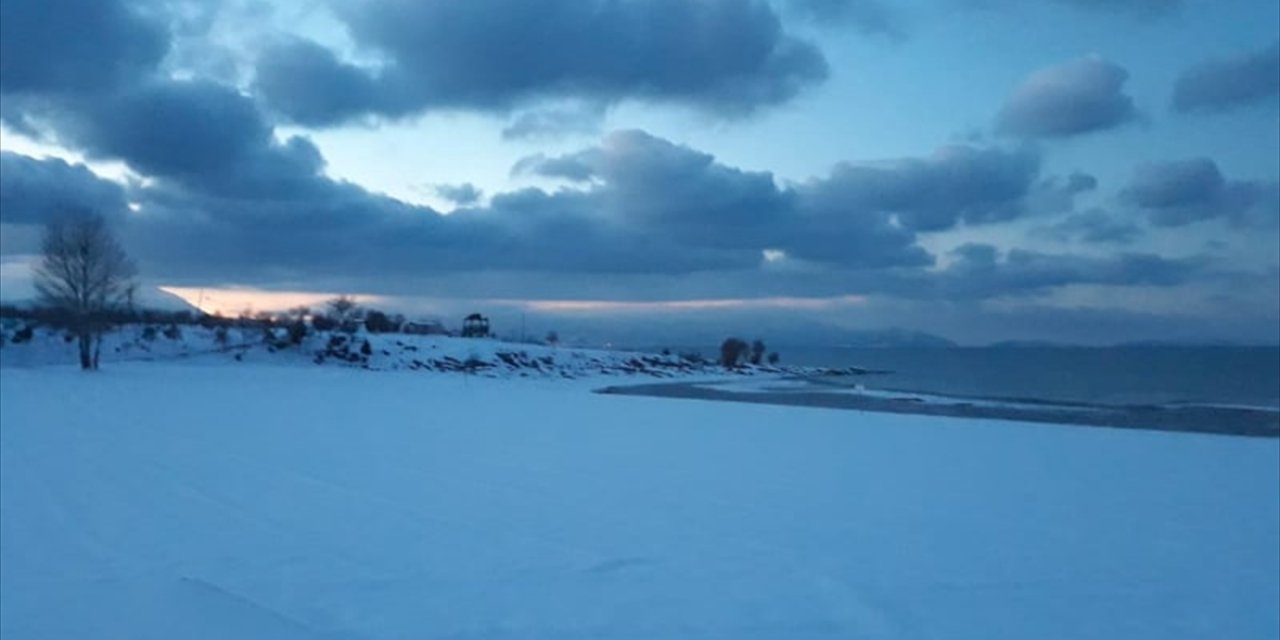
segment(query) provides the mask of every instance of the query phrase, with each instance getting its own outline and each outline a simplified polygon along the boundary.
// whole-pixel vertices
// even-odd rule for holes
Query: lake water
[[[1154,347],[1108,348],[1022,347],[1016,348],[804,348],[779,349],[783,364],[837,367],[855,366],[892,372],[882,375],[866,376],[859,381],[870,388],[981,398],[1031,399],[1061,402],[1118,405],[1208,404],[1280,409],[1280,347]]]

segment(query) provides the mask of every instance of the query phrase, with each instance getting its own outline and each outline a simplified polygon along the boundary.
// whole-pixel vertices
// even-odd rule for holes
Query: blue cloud
[[[1172,98],[1173,108],[1180,112],[1220,112],[1255,104],[1274,102],[1280,94],[1280,41],[1260,50],[1248,52],[1231,58],[1207,62],[1184,71],[1178,78]]]
[[[269,49],[258,63],[257,89],[271,107],[296,123],[324,127],[370,116],[397,118],[433,109],[462,108],[504,112],[546,99],[573,98],[602,103],[636,100],[688,104],[725,116],[741,115],[788,101],[804,89],[825,80],[828,72],[825,58],[815,46],[788,34],[771,6],[761,0],[672,0],[589,3],[573,0],[513,3],[502,0],[438,1],[392,0],[343,6],[339,12],[357,44],[387,60],[377,70],[346,63],[312,43],[292,42]]]
[[[68,213],[79,211],[94,211],[110,219],[119,219],[126,210],[125,190],[121,185],[100,178],[82,164],[71,164],[56,158],[36,159],[8,151],[0,151],[0,223],[41,225]]]
[[[997,130],[1006,134],[1034,138],[1063,138],[1114,128],[1134,120],[1139,115],[1132,99],[1122,91],[1129,73],[1121,67],[1095,56],[1089,56],[1039,70],[1026,79],[1008,98],[997,118]]]
[[[1227,180],[1213,160],[1203,157],[1183,160],[1145,164],[1137,168],[1131,181],[1121,192],[1121,200],[1145,212],[1154,226],[1175,227],[1212,219],[1223,219],[1233,225],[1245,227],[1266,227],[1276,225],[1280,220],[1280,184],[1275,181],[1243,180]]]

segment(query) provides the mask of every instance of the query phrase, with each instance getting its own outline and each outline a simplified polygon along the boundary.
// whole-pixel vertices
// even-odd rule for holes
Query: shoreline
[[[671,382],[607,386],[593,392],[606,395],[625,395],[677,399],[732,402],[930,416],[1000,420],[1085,427],[1099,427],[1260,438],[1280,438],[1280,412],[1237,407],[1135,405],[1131,406],[1086,405],[1032,401],[1008,403],[979,399],[948,398],[949,402],[931,402],[924,399],[930,394],[899,393],[898,397],[824,390],[806,379],[810,387],[793,390],[727,390],[715,388],[716,382]]]

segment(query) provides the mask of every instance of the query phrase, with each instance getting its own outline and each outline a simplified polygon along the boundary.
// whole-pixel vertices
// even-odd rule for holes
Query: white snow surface
[[[8,367],[0,371],[0,637],[128,639],[773,639],[1274,639],[1280,624],[1280,448],[1276,440],[1028,424],[790,407],[589,394],[583,383],[325,367],[118,362],[90,375],[65,367]]]
[[[178,361],[211,364],[321,365],[335,367],[453,373],[467,372],[482,378],[579,378],[636,377],[640,383],[654,378],[721,379],[763,374],[776,377],[784,371],[776,368],[744,366],[731,371],[711,363],[691,364],[677,356],[616,350],[560,347],[496,340],[423,335],[311,333],[298,346],[272,347],[264,342],[262,328],[228,328],[225,342],[217,342],[214,329],[188,325],[179,326],[173,337],[165,337],[163,325],[152,325],[153,334],[148,340],[145,325],[128,325],[105,335],[101,352],[102,363]],[[6,330],[7,340],[0,349],[0,368],[30,368],[77,362],[76,343],[63,332],[47,328],[36,329],[33,340],[16,344],[11,337],[19,322]],[[286,329],[274,329],[279,341],[285,339]],[[368,341],[370,354],[365,357],[360,349]],[[813,368],[793,368],[794,372],[811,372]],[[341,341],[336,350],[331,346],[334,339]]]

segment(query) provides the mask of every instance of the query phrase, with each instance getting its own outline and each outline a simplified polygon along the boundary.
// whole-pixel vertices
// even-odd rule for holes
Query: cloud
[[[123,215],[126,209],[125,189],[120,185],[100,178],[82,164],[70,164],[60,159],[52,158],[41,160],[6,151],[0,151],[0,223],[41,225],[61,215],[74,211],[87,210],[96,212],[108,218],[117,218]]]
[[[97,178],[84,167],[9,155],[1,188],[6,228],[29,229],[51,208],[69,199],[123,212],[121,202],[136,203],[141,210],[120,217],[122,235],[148,275],[176,284],[217,282],[404,293],[443,290],[630,297],[645,289],[664,296],[767,295],[813,290],[830,296],[874,290],[899,295],[994,295],[997,288],[938,286],[933,257],[918,244],[918,234],[965,225],[992,224],[1036,212],[1038,200],[1069,199],[1091,185],[1080,177],[1061,182],[1041,176],[1039,156],[1031,150],[952,145],[929,156],[881,163],[838,165],[829,175],[796,185],[779,185],[771,173],[730,167],[712,155],[638,131],[617,132],[574,154],[526,158],[516,170],[567,181],[572,187],[505,192],[445,215],[326,177],[320,151],[306,137],[281,138],[256,100],[232,87],[200,79],[175,79],[159,73],[157,55],[127,56],[108,84],[5,85],[6,119],[15,113],[36,131],[99,159],[121,160],[146,180],[122,186]],[[518,77],[487,70],[492,52],[444,34],[427,47],[440,54],[482,57],[463,74],[412,48],[419,24],[385,24],[387,16],[348,15],[357,42],[386,54],[388,62],[377,74],[361,68],[342,86],[351,102],[324,103],[306,118],[328,120],[334,112],[384,115],[437,106],[515,105],[556,93],[576,94],[589,105],[636,97],[736,109],[753,109],[788,98],[801,84],[786,51],[800,51],[764,3],[735,0],[618,5],[584,16],[581,3],[542,3],[539,8],[607,26],[601,52],[588,48],[602,34],[564,33],[568,48],[522,57]],[[467,3],[390,4],[351,11],[457,12],[459,35],[481,23],[529,43],[528,20],[497,24]],[[291,75],[312,86],[304,70],[350,66],[320,49],[298,49],[302,61]],[[685,24],[697,30],[661,29],[662,56],[650,41],[629,42],[637,23],[647,28]],[[426,101],[404,74],[421,73],[443,91]],[[618,72],[621,53],[640,55]],[[127,37],[129,29],[108,29],[103,37]],[[523,2],[511,17],[531,17]]]
[[[1159,286],[1164,287],[1184,284],[1209,266],[1204,258],[1171,259],[1148,253],[1125,253],[1102,257],[1042,253],[1018,249],[1002,253],[995,247],[985,244],[965,244],[952,253],[953,260],[944,271],[923,281],[920,292],[949,299],[985,299],[994,297],[1039,295],[1065,285]]]
[[[170,45],[166,25],[142,16],[126,3],[115,0],[5,0],[0,6],[0,91],[9,95],[30,93],[85,94],[109,90],[148,72],[164,57]]]
[[[948,146],[931,157],[871,165],[840,165],[827,176],[794,186],[779,186],[770,173],[746,171],[723,164],[711,155],[636,130],[611,133],[598,145],[563,156],[527,159],[522,170],[535,175],[579,177],[578,187],[550,191],[531,189],[493,195],[486,205],[461,208],[446,216],[324,177],[313,147],[301,138],[286,142],[227,131],[234,153],[218,154],[225,159],[255,159],[266,183],[228,166],[229,160],[210,163],[208,175],[190,176],[188,163],[118,144],[130,163],[140,155],[157,175],[150,183],[130,185],[127,199],[141,203],[141,211],[128,217],[122,232],[147,273],[172,283],[221,281],[402,293],[427,290],[519,295],[635,297],[647,288],[666,296],[840,295],[865,292],[912,298],[976,299],[1004,295],[1033,295],[1069,283],[1171,282],[1154,277],[1161,261],[1102,263],[1016,252],[986,260],[976,251],[935,272],[933,257],[918,245],[915,223],[983,224],[1030,212],[1033,193],[1047,185],[1067,193],[1090,188],[1093,182],[1081,174],[1064,180],[1038,179],[1038,160],[1032,153]],[[175,101],[171,105],[222,104],[234,115],[242,108],[233,100]],[[251,118],[226,117],[250,133],[263,126]],[[7,200],[17,180],[3,183]],[[766,250],[782,260],[764,260]]]
[[[1004,10],[1018,9],[1026,7],[1039,8],[1040,6],[1052,4],[1088,13],[1116,15],[1142,20],[1160,19],[1181,9],[1186,2],[1182,0],[1042,0],[1029,2],[1025,0],[956,0],[967,8]]]
[[[849,24],[863,33],[884,35],[899,41],[907,36],[903,18],[892,6],[879,0],[788,0],[787,7],[792,14],[821,26],[840,25]]]
[[[1101,209],[1094,208],[1080,213],[1073,214],[1054,224],[1038,231],[1043,235],[1062,241],[1076,240],[1091,244],[1130,244],[1142,236],[1143,231],[1140,226]]]
[[[1147,214],[1153,225],[1164,227],[1176,227],[1211,219],[1224,219],[1231,224],[1243,227],[1274,227],[1280,219],[1280,185],[1275,181],[1227,180],[1212,159],[1202,157],[1185,160],[1144,164],[1137,168],[1131,181],[1120,193],[1121,200]]]
[[[369,71],[341,61],[334,52],[314,42],[298,39],[290,39],[267,48],[257,62],[255,70],[255,91],[275,110],[286,115],[295,123],[305,125],[335,124],[340,121],[360,118],[375,112],[391,117],[404,116],[411,111],[410,105],[402,99],[395,97],[380,78]]]
[[[1055,176],[1043,179],[1037,184],[1028,198],[1028,207],[1034,215],[1053,215],[1075,211],[1077,199],[1083,194],[1095,191],[1098,185],[1096,177],[1079,171],[1069,174],[1065,180]]]
[[[1132,99],[1122,91],[1129,73],[1121,67],[1095,56],[1088,56],[1034,72],[1009,96],[997,118],[997,128],[1001,133],[1032,138],[1062,138],[1115,128],[1135,119],[1138,114]]]
[[[691,105],[724,116],[741,115],[788,101],[805,88],[824,81],[828,73],[825,59],[815,46],[788,35],[773,8],[762,0],[670,0],[594,3],[569,0],[512,3],[504,0],[388,0],[383,2],[342,5],[338,13],[358,46],[386,61],[375,68],[343,62],[314,43],[294,41],[269,49],[259,62],[256,87],[271,107],[296,123],[320,128],[370,116],[399,118],[433,109],[471,109],[503,113],[544,100],[569,98],[604,104],[635,100]]]
[[[1245,53],[1225,59],[1206,62],[1186,70],[1178,77],[1172,98],[1173,108],[1180,112],[1220,112],[1269,101],[1274,102],[1276,97],[1280,95],[1280,41],[1263,49]]]
[[[1126,13],[1149,16],[1153,16],[1165,14],[1181,8],[1184,0],[1053,0],[1059,4],[1087,10]]]
[[[757,262],[764,249],[780,249],[795,258],[867,268],[927,264],[928,256],[916,245],[913,232],[893,226],[886,214],[842,206],[812,189],[797,191],[779,188],[770,173],[744,171],[718,163],[713,156],[637,131],[620,131],[607,136],[602,145],[559,157],[534,156],[517,163],[516,171],[592,184],[586,194],[612,219],[636,234],[652,234],[691,246],[748,252]]]
[[[464,183],[460,184],[442,184],[434,186],[434,190],[437,195],[455,204],[464,206],[474,204],[480,200],[483,196],[483,192],[471,183]]]
[[[600,104],[583,104],[577,105],[529,109],[518,114],[501,132],[503,140],[540,140],[561,138],[570,135],[598,134],[604,123],[606,109]]]
[[[916,231],[940,231],[953,228],[960,224],[977,225],[1008,221],[1028,213],[1028,199],[1040,170],[1040,157],[1030,149],[1007,150],[960,145],[948,145],[926,158],[912,158],[874,165],[842,164],[836,167],[829,178],[812,183],[803,190],[813,199],[835,210],[892,213],[903,227]]]

